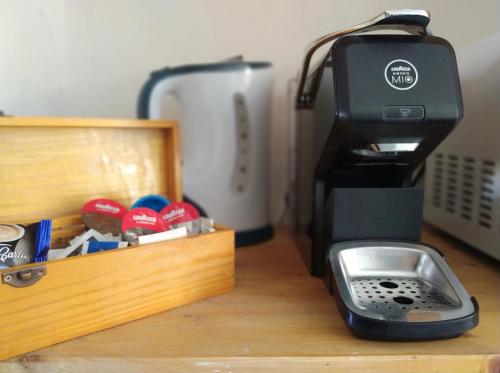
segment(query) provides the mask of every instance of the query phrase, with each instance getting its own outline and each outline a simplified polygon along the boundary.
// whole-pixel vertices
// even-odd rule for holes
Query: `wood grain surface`
[[[175,121],[167,120],[150,120],[128,119],[98,118],[86,118],[64,117],[25,117],[21,116],[17,117],[5,116],[0,118],[0,127],[47,127],[86,128],[152,128],[163,129],[176,127]]]
[[[232,230],[219,229],[215,232],[187,238],[69,258],[45,263],[47,274],[34,285],[24,288],[16,288],[0,283],[0,360],[113,326],[233,290],[234,281],[234,234]],[[26,269],[34,265],[18,266]]]
[[[37,118],[5,117],[0,119],[0,196],[0,222],[13,223],[78,213],[83,204],[93,198],[105,197],[117,200],[128,206],[140,197],[149,194],[163,194],[174,200],[182,199],[178,130],[174,121],[155,121],[76,118]]]
[[[448,262],[471,295],[477,296],[480,306],[480,325],[460,338],[439,341],[402,343],[363,341],[352,336],[338,313],[333,300],[320,280],[309,276],[290,235],[284,230],[279,230],[276,238],[269,243],[238,249],[236,259],[236,288],[233,292],[80,338],[0,363],[0,372],[108,372],[112,373],[159,372],[210,372],[214,373],[263,372],[333,372],[418,373],[442,372],[451,373],[500,373],[500,264],[428,227],[423,236],[423,241],[435,245],[443,251]]]

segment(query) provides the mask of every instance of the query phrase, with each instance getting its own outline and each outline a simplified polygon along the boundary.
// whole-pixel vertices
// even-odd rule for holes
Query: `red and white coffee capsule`
[[[138,244],[138,237],[141,236],[165,231],[167,228],[160,215],[152,209],[140,207],[142,208],[136,208],[129,210],[123,219],[122,224],[122,230],[123,234],[128,241],[134,244]]]
[[[81,209],[82,220],[88,228],[93,229],[103,234],[110,233],[117,235],[121,233],[122,220],[127,212],[127,208],[118,202],[109,199],[99,198],[87,202]]]
[[[172,229],[172,226],[178,224],[192,221],[200,217],[198,210],[192,205],[188,203],[184,202],[174,202],[161,210],[160,214],[168,229]]]

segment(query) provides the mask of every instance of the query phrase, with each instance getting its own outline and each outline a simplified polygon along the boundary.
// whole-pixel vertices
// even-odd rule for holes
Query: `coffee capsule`
[[[154,210],[147,208],[136,208],[128,211],[124,217],[122,223],[122,233],[125,239],[133,245],[138,244],[138,237],[141,236],[165,231],[167,228],[160,215]]]
[[[0,224],[0,268],[10,267],[15,265],[29,263],[31,260],[31,256],[28,250],[18,250],[17,247],[18,242],[23,238],[26,232],[25,227],[15,224]]]
[[[83,221],[88,228],[93,229],[103,234],[110,233],[117,235],[121,233],[122,220],[127,212],[127,208],[121,204],[115,201],[101,198],[102,199],[95,199],[88,202],[83,206],[81,212]]]
[[[153,195],[147,195],[140,198],[130,207],[133,208],[146,207],[158,212],[159,212],[164,208],[170,204],[170,201],[166,198],[160,195],[151,194]]]
[[[200,215],[197,209],[192,205],[186,202],[173,202],[162,210],[160,214],[168,229],[172,229],[174,225],[189,222],[198,219]]]

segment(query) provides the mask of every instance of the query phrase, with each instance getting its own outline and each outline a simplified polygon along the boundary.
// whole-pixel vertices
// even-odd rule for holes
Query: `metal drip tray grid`
[[[347,242],[334,245],[329,254],[333,272],[342,301],[351,311],[368,318],[389,321],[416,322],[426,322],[451,320],[471,315],[476,310],[468,294],[442,257],[433,249],[425,245],[393,242],[366,242]]]
[[[412,310],[437,311],[444,311],[460,307],[460,304],[455,302],[447,297],[444,293],[435,288],[431,283],[420,279],[411,278],[379,278],[366,277],[351,280],[351,290],[354,295],[353,301],[357,307],[364,308],[372,313],[382,313],[387,317],[394,319],[404,319],[404,314]]]

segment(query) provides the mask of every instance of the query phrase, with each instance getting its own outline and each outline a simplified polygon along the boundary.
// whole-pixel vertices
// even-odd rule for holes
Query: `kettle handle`
[[[296,101],[296,108],[312,108],[312,99],[311,88],[313,88],[318,76],[312,78],[310,84],[306,84],[309,76],[309,68],[312,57],[319,48],[326,44],[346,35],[355,34],[387,29],[404,31],[411,34],[430,35],[430,31],[427,27],[430,21],[430,15],[428,11],[417,9],[407,9],[403,10],[387,10],[374,18],[358,25],[328,34],[314,41],[307,47],[300,76]],[[313,70],[314,72],[324,61],[326,56],[323,56]]]
[[[178,79],[176,79],[179,75],[175,68],[168,68],[168,67],[151,73],[150,77],[143,86],[139,95],[137,110],[137,117],[140,119],[161,119],[161,106],[163,97],[174,92],[177,85]]]

